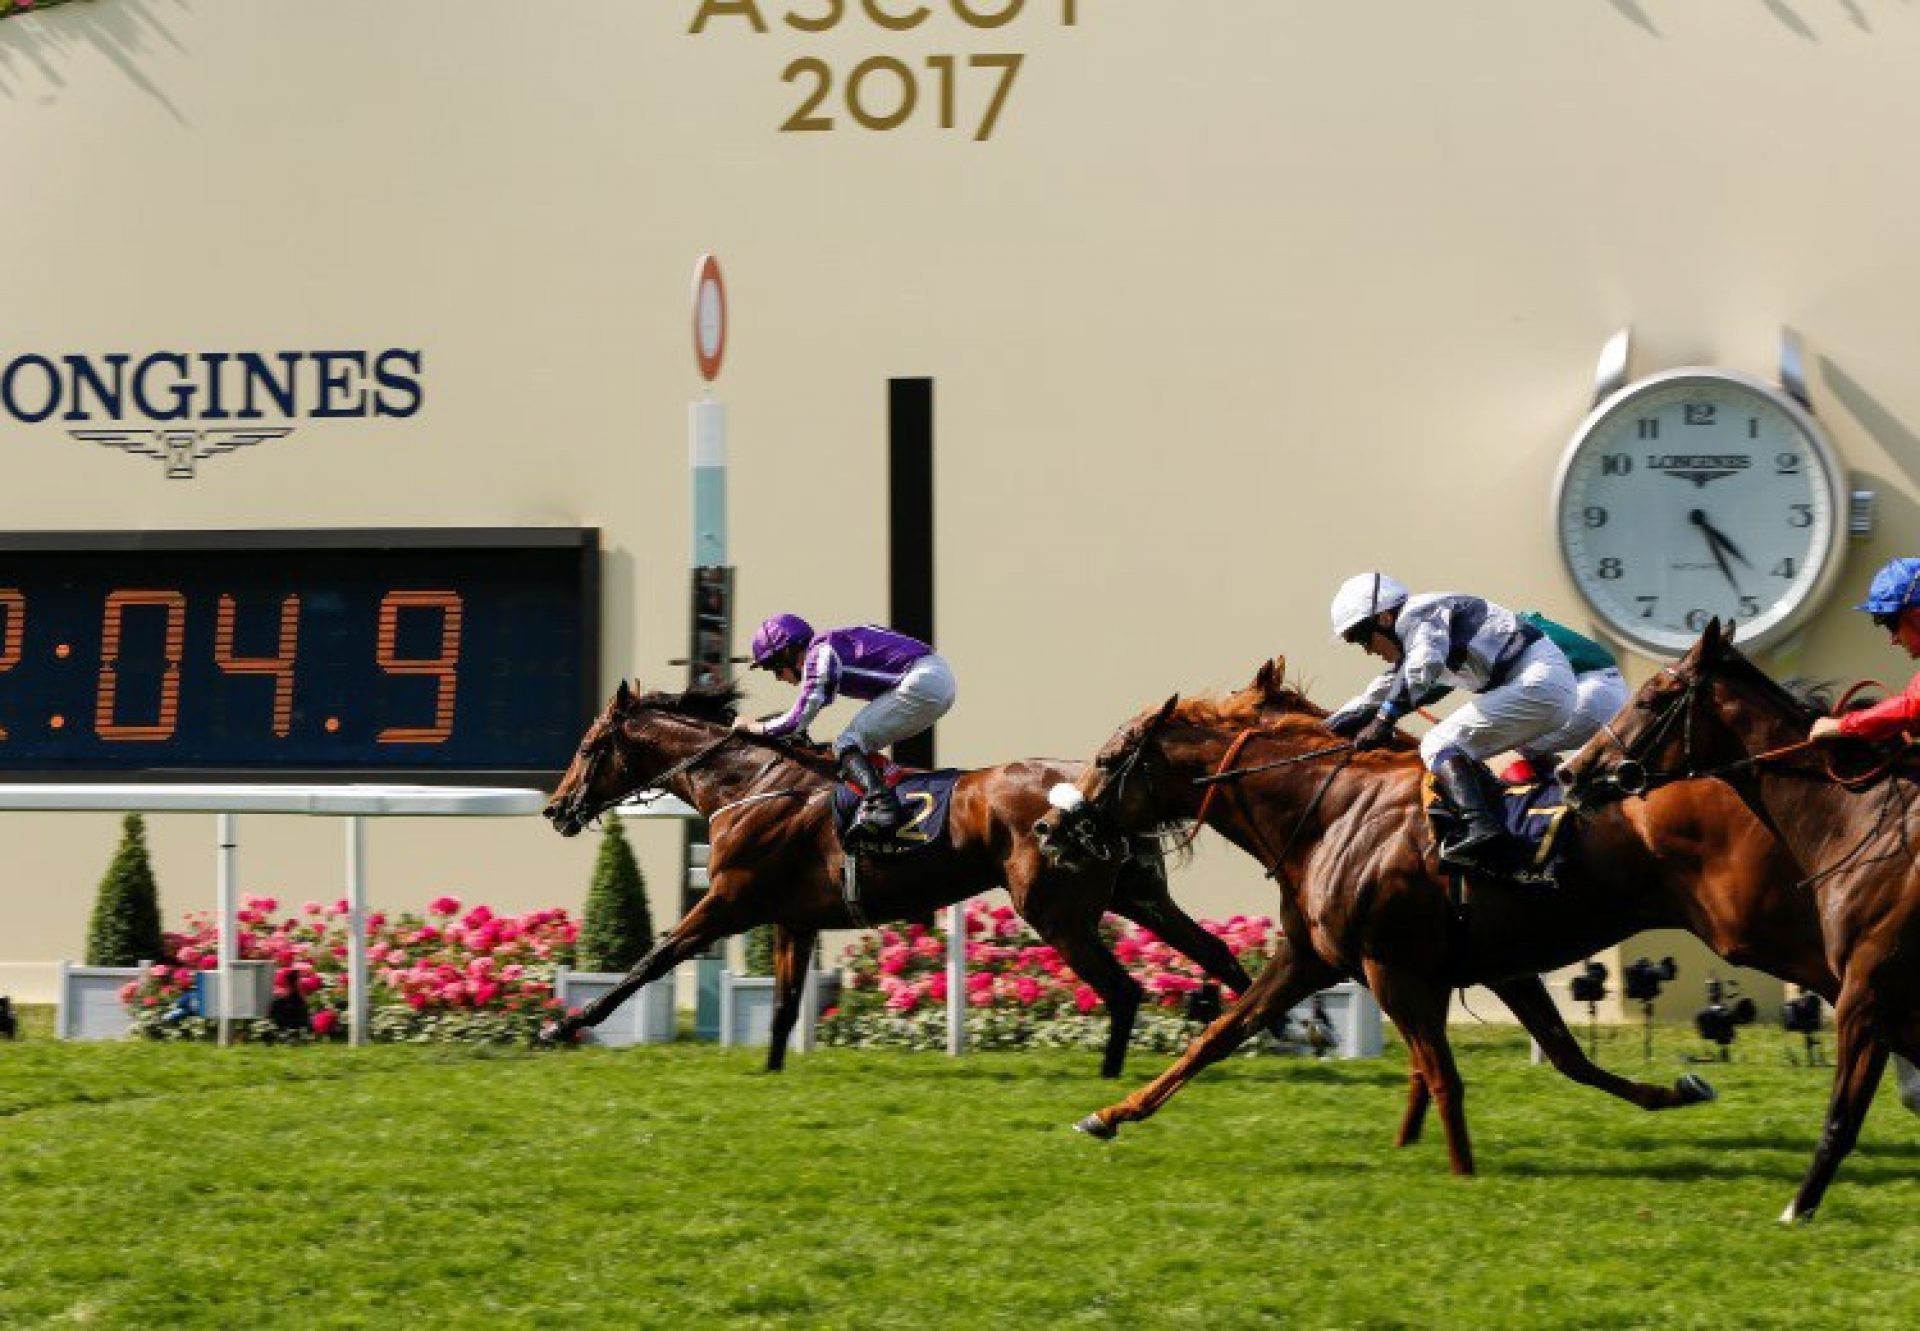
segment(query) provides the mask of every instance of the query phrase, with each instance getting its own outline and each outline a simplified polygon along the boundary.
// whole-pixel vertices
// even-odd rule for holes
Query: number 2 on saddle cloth
[[[909,772],[888,761],[882,774],[905,809],[905,821],[890,835],[878,836],[858,822],[864,793],[846,781],[836,782],[834,789],[834,825],[843,847],[890,858],[922,852],[945,842],[948,812],[954,787],[961,773],[958,769],[944,769],[932,772]]]
[[[1551,777],[1509,786],[1483,770],[1479,775],[1510,839],[1506,847],[1487,863],[1474,865],[1476,871],[1522,885],[1551,886],[1557,882],[1557,872],[1567,853],[1571,837],[1562,835],[1566,811],[1560,784]],[[1422,802],[1436,836],[1442,843],[1456,837],[1464,830],[1464,820],[1439,791],[1434,776],[1429,772],[1422,784]]]

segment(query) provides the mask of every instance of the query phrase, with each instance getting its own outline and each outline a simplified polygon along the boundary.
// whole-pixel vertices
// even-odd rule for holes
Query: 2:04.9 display
[[[251,773],[543,773],[562,768],[591,704],[593,545],[586,532],[485,533],[490,543],[456,546],[449,531],[309,534],[228,533],[229,548],[207,549],[215,534],[172,534],[185,548],[169,548],[165,535],[144,535],[139,549],[18,549],[25,537],[0,539],[0,771],[59,774],[149,770]]]

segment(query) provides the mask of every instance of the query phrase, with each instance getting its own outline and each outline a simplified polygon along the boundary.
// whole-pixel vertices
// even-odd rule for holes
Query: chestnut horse
[[[1451,989],[1484,983],[1505,1002],[1564,1075],[1651,1110],[1711,1099],[1711,1089],[1691,1075],[1669,1088],[1624,1080],[1591,1065],[1567,1030],[1538,976],[1649,928],[1685,928],[1732,963],[1760,967],[1825,995],[1839,989],[1824,956],[1813,901],[1785,889],[1796,874],[1777,841],[1730,796],[1717,804],[1649,800],[1582,823],[1558,887],[1549,891],[1475,883],[1461,912],[1439,867],[1420,796],[1423,767],[1409,745],[1360,754],[1324,729],[1324,711],[1282,683],[1280,668],[1269,662],[1248,689],[1223,699],[1172,699],[1121,728],[1077,784],[1081,808],[1050,813],[1036,831],[1051,852],[1071,861],[1080,846],[1177,819],[1203,821],[1252,856],[1280,883],[1282,939],[1251,989],[1154,1082],[1077,1125],[1094,1136],[1111,1137],[1122,1123],[1147,1118],[1204,1066],[1224,1057],[1269,1018],[1344,977],[1366,983],[1406,1038],[1410,1055],[1409,1098],[1397,1144],[1416,1139],[1430,1098],[1439,1105],[1455,1173],[1473,1171],[1461,1084],[1445,1031]],[[1207,780],[1237,765],[1238,778]]]
[[[1804,741],[1817,714],[1738,652],[1716,618],[1682,661],[1651,678],[1608,730],[1597,736],[1563,767],[1570,803],[1579,809],[1616,808],[1623,797],[1640,795],[1695,806],[1702,820],[1717,816],[1711,807],[1736,797],[1775,832],[1799,865],[1790,895],[1818,916],[1829,970],[1839,978],[1835,1002],[1835,1078],[1825,1123],[1808,1171],[1781,1220],[1809,1219],[1857,1137],[1891,1052],[1920,1057],[1920,862],[1914,849],[1920,828],[1911,773],[1894,776],[1892,760],[1851,779],[1834,776],[1824,753]]]
[[[597,1025],[632,994],[720,939],[772,922],[777,996],[767,1067],[778,1071],[799,1012],[804,974],[819,930],[917,916],[996,887],[1009,891],[1015,908],[1105,1002],[1111,1026],[1101,1065],[1103,1076],[1119,1076],[1143,990],[1101,940],[1097,927],[1108,910],[1149,928],[1234,992],[1246,992],[1251,979],[1222,941],[1206,931],[1172,900],[1156,842],[1141,840],[1113,859],[1079,871],[1054,867],[1041,855],[1031,830],[1052,785],[1079,777],[1082,764],[1027,759],[960,775],[946,821],[950,845],[894,859],[864,856],[857,862],[857,897],[842,891],[845,854],[834,829],[830,793],[835,782],[831,756],[730,730],[740,692],[729,686],[635,695],[623,681],[601,716],[593,722],[544,813],[563,836],[577,835],[590,821],[637,791],[666,790],[696,807],[710,824],[709,892],[608,993],[542,1032],[544,1044],[568,1040],[580,1027]]]

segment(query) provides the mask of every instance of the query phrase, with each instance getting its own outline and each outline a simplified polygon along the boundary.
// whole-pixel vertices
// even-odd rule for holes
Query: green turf
[[[1139,1327],[1911,1327],[1920,1279],[1920,1124],[1884,1094],[1817,1223],[1788,1231],[1774,1222],[1804,1167],[1825,1101],[1825,1073],[1787,1065],[1778,1031],[1748,1032],[1736,1064],[1709,1070],[1724,1098],[1709,1106],[1649,1116],[1527,1065],[1523,1037],[1470,1030],[1460,1037],[1481,1176],[1451,1178],[1436,1125],[1416,1148],[1391,1148],[1405,1089],[1402,1058],[1334,1065],[1261,1058],[1216,1067],[1153,1121],[1102,1145],[1066,1127],[1116,1094],[1085,1054],[929,1056],[836,1050],[796,1059],[782,1077],[759,1074],[757,1055],[696,1046],[540,1055],[384,1047],[369,1050],[58,1045],[38,1037],[0,1048],[0,1326],[253,1327],[1114,1326]],[[1601,1059],[1629,1072],[1642,1069],[1637,1032],[1613,1036]],[[1684,1037],[1665,1032],[1652,1075],[1670,1081]],[[1118,1087],[1137,1087],[1159,1062],[1146,1057]]]

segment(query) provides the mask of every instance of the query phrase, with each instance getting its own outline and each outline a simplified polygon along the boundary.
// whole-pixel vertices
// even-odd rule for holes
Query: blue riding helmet
[[[1853,608],[1878,617],[1899,615],[1904,610],[1920,606],[1920,558],[1903,557],[1892,560],[1875,574],[1865,601]]]

